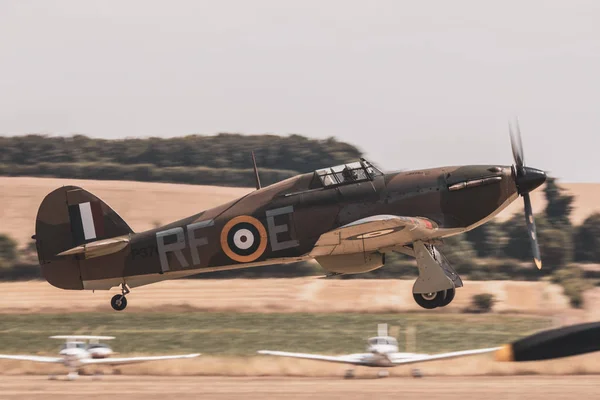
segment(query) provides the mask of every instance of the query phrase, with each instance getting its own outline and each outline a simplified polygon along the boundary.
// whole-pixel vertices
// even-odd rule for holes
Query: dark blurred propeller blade
[[[525,211],[525,215],[528,233],[531,243],[532,251],[535,263],[537,268],[541,270],[542,265],[539,247],[537,238],[537,234],[535,222],[533,216],[532,208],[529,193],[525,193],[523,196]]]
[[[545,360],[578,355],[583,354],[600,351],[600,322],[579,324],[545,331],[529,336],[506,345],[496,351],[495,355],[496,361],[530,361]]]
[[[515,164],[514,167],[515,181],[520,195],[524,197],[525,215],[529,238],[530,238],[534,261],[539,270],[542,266],[539,247],[537,239],[537,234],[529,195],[529,191],[538,186],[545,180],[545,175],[539,170],[529,168],[525,168],[525,160],[520,128],[518,120],[516,120],[514,129],[509,121],[509,128],[512,152]],[[529,169],[530,174],[526,174]]]

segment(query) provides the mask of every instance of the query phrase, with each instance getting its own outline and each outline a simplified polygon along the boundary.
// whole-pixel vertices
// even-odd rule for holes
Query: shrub
[[[553,283],[560,284],[563,288],[563,292],[569,299],[571,306],[577,308],[582,308],[584,304],[584,299],[583,295],[587,289],[591,288],[591,284],[585,279],[583,270],[577,267],[566,267],[558,270],[553,273],[551,280]]]
[[[473,296],[472,299],[470,308],[471,312],[486,313],[491,311],[496,301],[493,295],[488,293],[482,293]]]

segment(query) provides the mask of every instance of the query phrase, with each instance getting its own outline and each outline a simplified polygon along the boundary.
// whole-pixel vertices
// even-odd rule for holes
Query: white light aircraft
[[[0,359],[5,359],[38,362],[39,363],[51,363],[62,364],[70,370],[67,377],[70,381],[76,379],[81,368],[92,365],[107,365],[112,366],[145,362],[152,361],[158,361],[174,359],[193,358],[201,354],[134,357],[127,358],[109,357],[115,353],[108,345],[98,342],[101,340],[110,340],[115,338],[111,336],[68,335],[61,335],[59,336],[51,336],[50,339],[61,339],[66,341],[59,353],[59,357],[54,357],[30,355],[4,355],[0,354]]]
[[[501,347],[487,348],[460,351],[436,354],[424,354],[403,352],[399,352],[398,343],[396,339],[388,335],[387,330],[387,324],[378,324],[378,336],[374,337],[368,339],[367,353],[359,353],[346,355],[336,356],[285,352],[281,351],[261,350],[257,353],[265,355],[306,359],[349,364],[359,366],[385,368],[378,373],[378,377],[387,377],[389,374],[386,368],[402,365],[426,362],[437,360],[461,357],[492,352],[501,349]],[[347,369],[345,378],[351,378],[355,375],[353,369]],[[420,376],[419,370],[413,370],[413,376]]]

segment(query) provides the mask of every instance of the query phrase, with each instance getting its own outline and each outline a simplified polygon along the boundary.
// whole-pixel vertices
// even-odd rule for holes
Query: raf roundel
[[[267,233],[261,222],[250,216],[239,216],[230,220],[222,229],[220,239],[223,250],[228,257],[235,261],[242,262],[252,262],[259,258],[265,251],[267,244]]]

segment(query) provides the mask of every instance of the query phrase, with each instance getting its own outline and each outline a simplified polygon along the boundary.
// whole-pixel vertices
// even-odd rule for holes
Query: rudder
[[[39,208],[36,220],[35,236],[39,262],[45,279],[54,286],[65,289],[84,289],[77,255],[61,256],[57,254],[80,245],[104,239],[125,235],[132,234],[132,230],[120,216],[98,197],[79,187],[73,186],[66,186],[54,190],[45,197]]]

